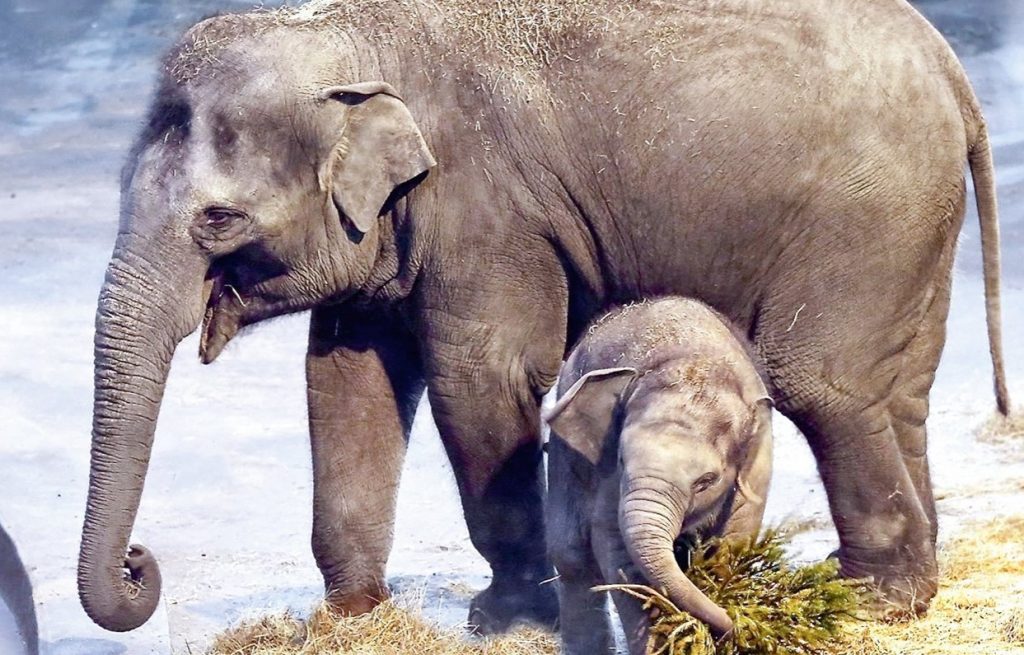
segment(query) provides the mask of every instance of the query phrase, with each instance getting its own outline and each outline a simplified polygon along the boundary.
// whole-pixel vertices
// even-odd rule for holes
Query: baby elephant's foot
[[[519,581],[512,583],[494,580],[488,588],[477,595],[471,603],[468,620],[469,629],[476,634],[485,636],[505,632],[520,624],[529,624],[552,630],[556,629],[558,616],[558,604],[556,592],[552,584],[545,584],[540,581]]]

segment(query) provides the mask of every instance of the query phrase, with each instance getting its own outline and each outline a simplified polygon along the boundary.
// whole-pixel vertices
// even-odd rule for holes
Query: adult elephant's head
[[[179,342],[202,324],[200,357],[210,363],[242,326],[271,316],[302,310],[321,302],[342,299],[363,287],[374,271],[381,249],[381,215],[435,163],[411,114],[396,90],[380,79],[377,67],[360,61],[313,30],[288,30],[247,18],[220,17],[194,27],[169,56],[151,113],[123,174],[119,233],[98,302],[95,339],[95,385],[90,480],[78,575],[79,595],[87,614],[106,630],[125,631],[143,624],[155,610],[160,594],[160,575],[155,559],[143,546],[128,545],[147,470],[156,421],[172,356]]]

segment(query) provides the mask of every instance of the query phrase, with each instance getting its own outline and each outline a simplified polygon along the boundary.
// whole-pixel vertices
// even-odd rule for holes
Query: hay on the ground
[[[941,577],[939,591],[926,617],[908,623],[896,624],[867,623],[848,627],[845,639],[832,651],[837,655],[1024,655],[1024,641],[1021,628],[1024,623],[1024,517],[996,518],[969,529],[955,538],[940,554]]]
[[[984,441],[992,441],[997,442],[1017,440],[1024,440],[1024,408],[1018,408],[1007,416],[995,412],[978,431],[978,437]]]
[[[239,626],[219,635],[207,655],[408,655],[414,653],[418,655],[555,655],[558,651],[556,637],[548,633],[525,627],[499,638],[469,639],[463,630],[441,628],[423,618],[413,602],[409,598],[385,602],[366,615],[351,617],[340,616],[325,605],[317,607],[306,623],[289,614],[272,616]]]
[[[1024,516],[996,519],[967,530],[941,551],[941,586],[927,617],[907,623],[893,624],[854,621],[843,624],[838,640],[820,652],[832,655],[1024,655]],[[400,601],[385,603],[367,616],[342,618],[323,607],[316,609],[306,625],[289,615],[270,617],[235,628],[219,637],[208,655],[404,655],[411,652],[427,655],[553,655],[558,652],[556,636],[535,631],[523,631],[498,640],[469,640],[461,630],[440,628],[422,618],[411,604]],[[658,629],[674,629],[684,624],[664,621]],[[692,626],[692,634],[697,635],[704,625]],[[685,627],[676,634],[676,639],[691,629]],[[659,607],[666,616],[672,613]],[[680,653],[701,651],[676,650]]]

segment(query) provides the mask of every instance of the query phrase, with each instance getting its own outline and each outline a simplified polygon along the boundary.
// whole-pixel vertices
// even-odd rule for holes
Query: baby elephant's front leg
[[[578,480],[571,467],[576,456],[553,434],[549,449],[548,471],[550,483],[548,492],[546,518],[547,541],[551,560],[558,573],[560,629],[563,655],[603,655],[614,652],[614,644],[608,612],[606,594],[592,591],[593,587],[602,584],[601,570],[591,547],[589,511],[590,502],[583,484],[567,484],[568,480]]]
[[[561,575],[560,580],[560,618],[563,655],[602,655],[616,652],[606,605],[606,594],[592,591],[593,587],[602,583],[600,579],[592,575],[577,577]]]
[[[617,514],[617,494],[609,489],[600,494],[595,512],[597,518],[594,523],[592,536],[594,552],[601,568],[604,579],[609,584],[648,584],[643,576],[630,557],[618,525]],[[650,624],[650,617],[637,599],[622,592],[612,592],[612,597],[616,607],[628,646],[630,655],[646,655]]]

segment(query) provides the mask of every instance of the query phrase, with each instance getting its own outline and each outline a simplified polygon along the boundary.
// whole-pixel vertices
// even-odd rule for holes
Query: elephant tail
[[[1000,242],[996,191],[992,150],[985,125],[981,121],[976,137],[968,152],[968,160],[974,185],[981,237],[984,284],[989,345],[993,365],[994,385],[997,409],[1001,415],[1008,416],[1010,409],[1010,403],[1005,374],[1002,338],[1000,282]]]

